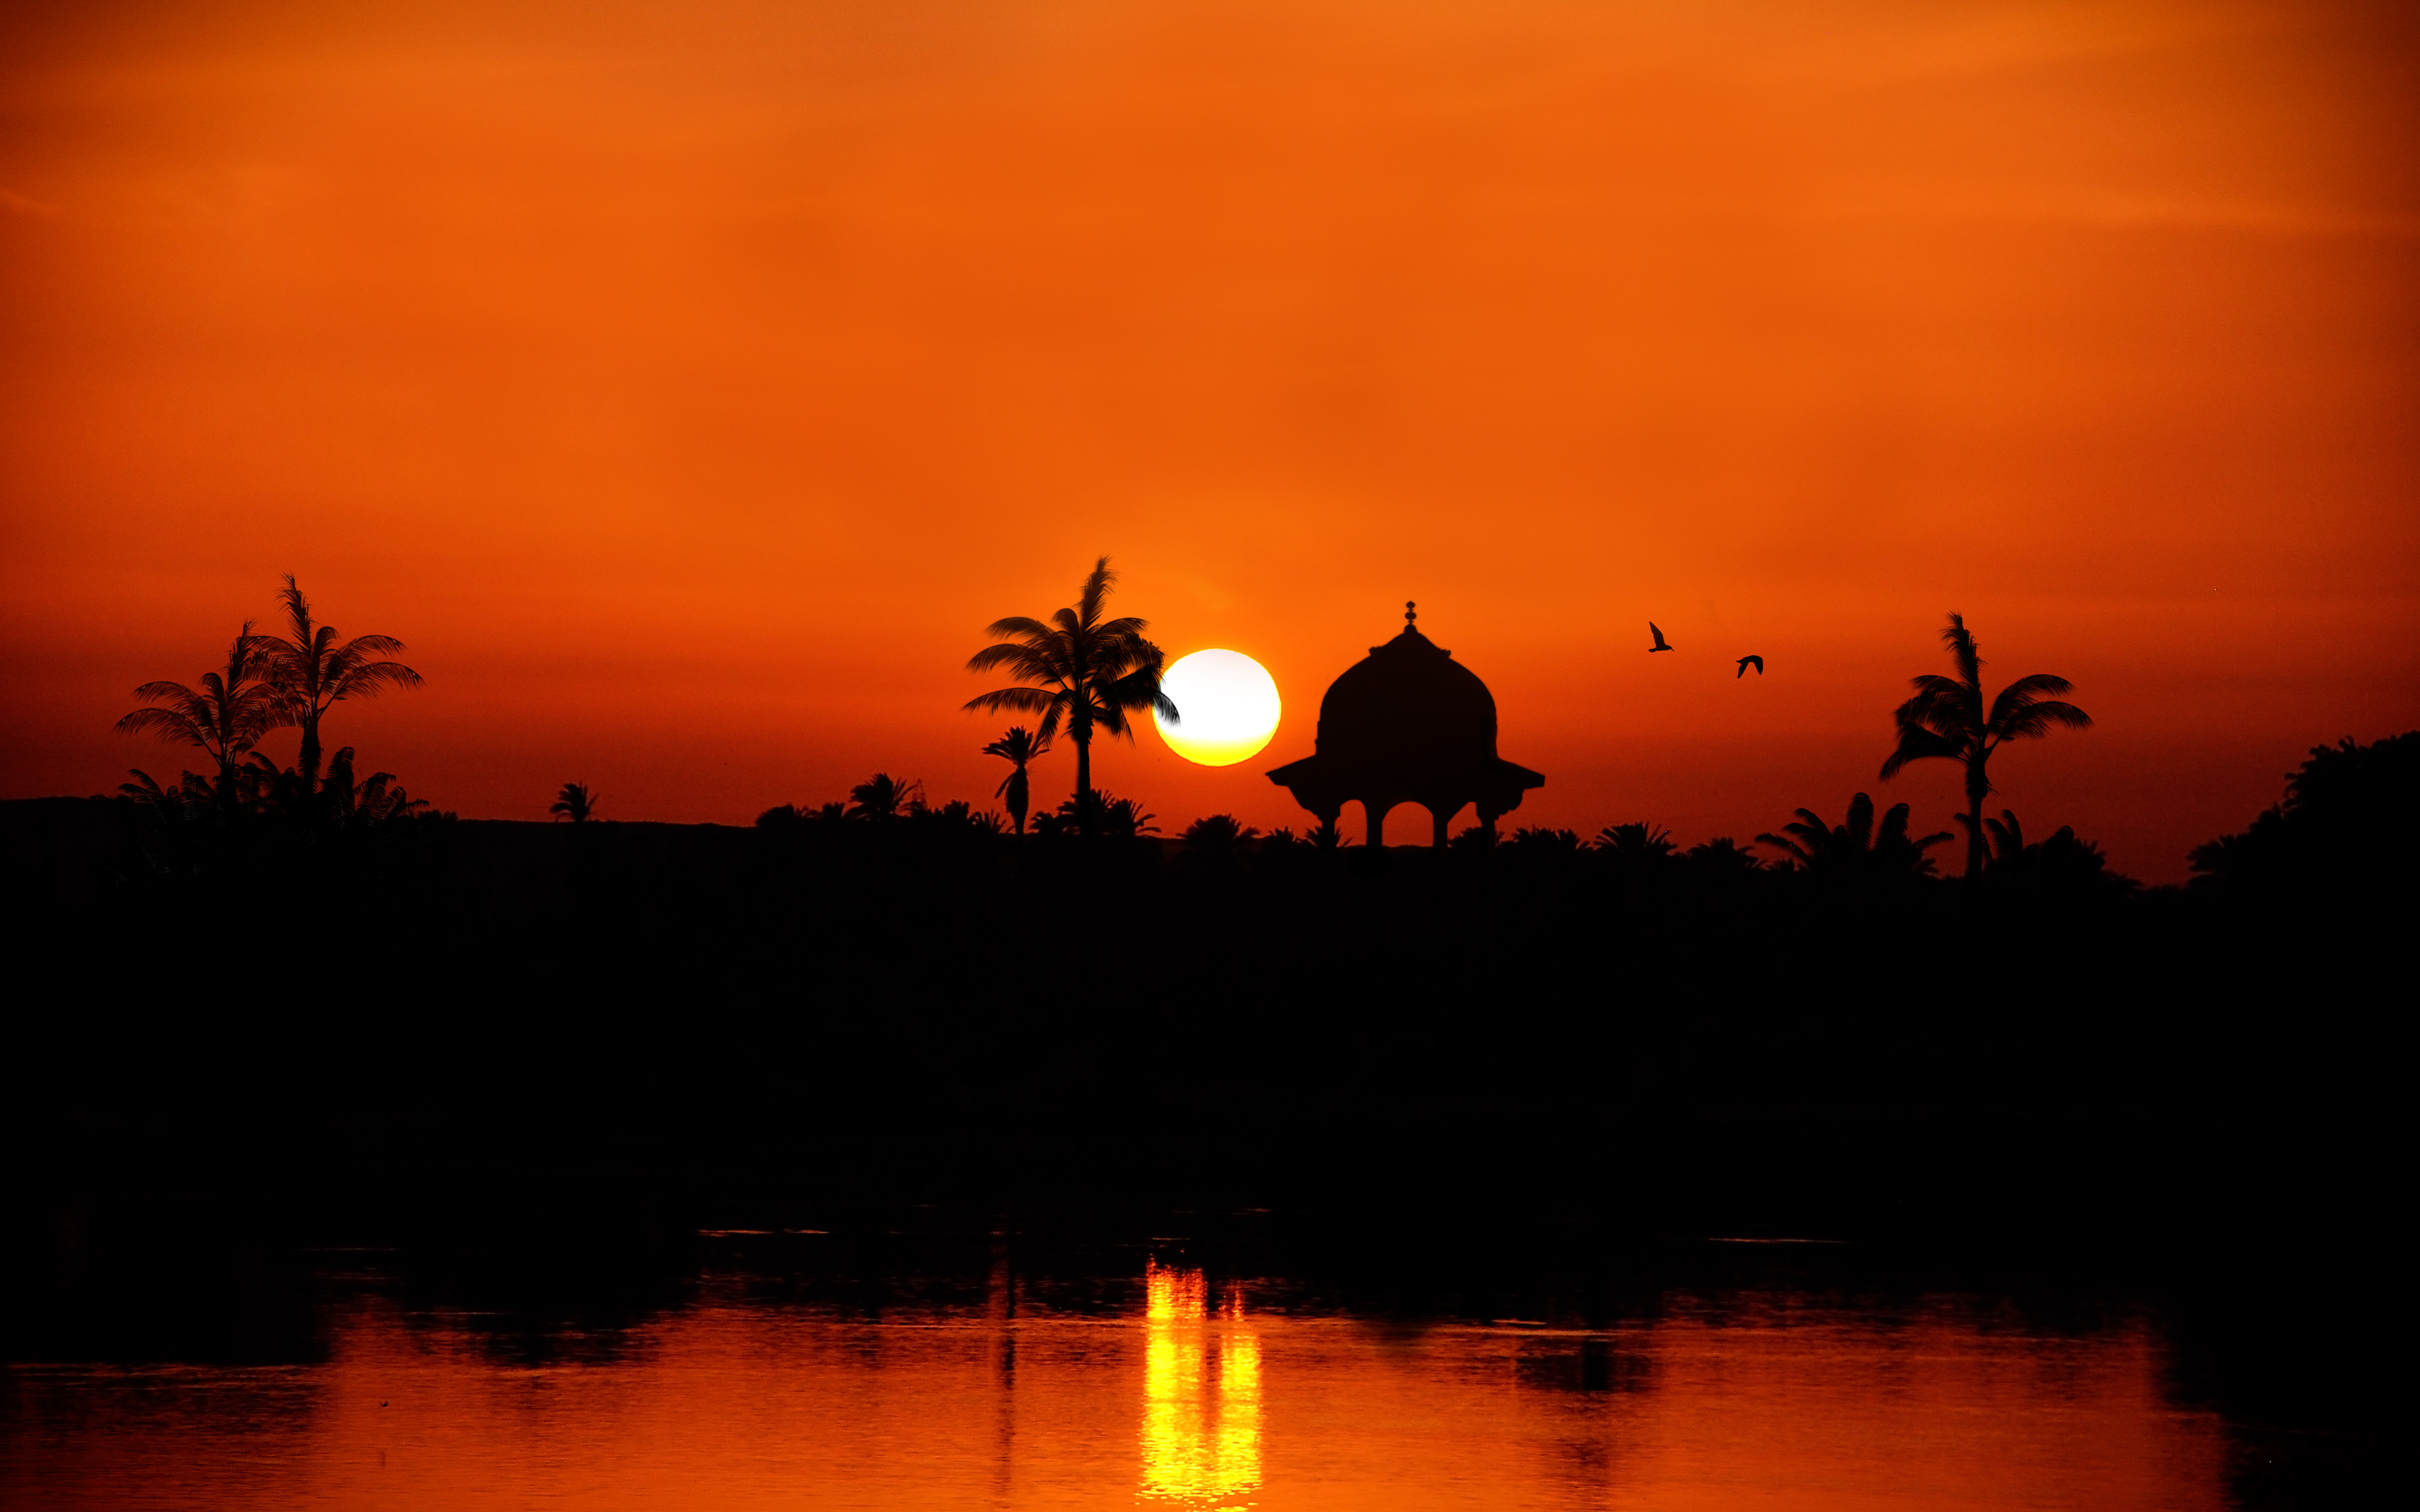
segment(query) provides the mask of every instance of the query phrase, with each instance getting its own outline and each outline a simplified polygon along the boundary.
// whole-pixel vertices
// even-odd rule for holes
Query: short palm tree
[[[1611,856],[1640,863],[1659,862],[1672,856],[1676,848],[1668,831],[1643,822],[1606,826],[1599,832],[1591,847]]]
[[[877,773],[865,782],[852,787],[846,816],[851,819],[874,822],[886,822],[906,817],[925,808],[922,781],[903,782],[885,773]]]
[[[1063,830],[1072,827],[1083,835],[1096,835],[1110,839],[1137,839],[1159,833],[1155,814],[1141,810],[1137,801],[1091,791],[1079,798],[1072,796],[1062,804],[1057,816]]]
[[[320,724],[328,709],[338,701],[373,697],[387,687],[415,688],[425,681],[413,669],[387,658],[405,647],[393,637],[372,634],[341,641],[334,627],[318,624],[293,575],[287,574],[280,597],[287,613],[288,636],[256,638],[256,648],[266,657],[269,678],[278,690],[278,723],[301,727],[302,733],[297,766],[306,798],[317,787],[321,758]]]
[[[1144,635],[1148,623],[1133,616],[1104,620],[1101,610],[1117,577],[1103,555],[1083,583],[1077,606],[1055,610],[1048,623],[1024,617],[1005,617],[987,627],[986,634],[1001,641],[975,654],[967,664],[969,671],[985,672],[1004,669],[1022,685],[981,695],[965,704],[967,711],[1027,713],[1042,716],[1038,735],[1047,742],[1063,727],[1077,747],[1076,797],[1092,793],[1090,748],[1095,727],[1131,739],[1130,715],[1149,708],[1172,724],[1180,717],[1175,704],[1159,690],[1165,654]]]
[[[391,773],[378,772],[357,782],[354,774],[354,749],[345,746],[330,756],[322,796],[325,819],[338,831],[380,830],[430,808],[427,800],[411,798]]]
[[[568,820],[574,824],[585,823],[593,818],[601,796],[594,793],[585,783],[574,781],[564,784],[556,799],[551,806],[549,811],[551,816]]]
[[[278,691],[263,680],[268,670],[251,623],[246,622],[235,639],[223,670],[203,674],[199,689],[165,680],[147,683],[133,690],[136,698],[153,706],[135,709],[118,721],[115,729],[121,733],[153,733],[164,741],[198,748],[210,757],[219,772],[214,796],[223,808],[233,808],[238,791],[234,769],[249,750],[278,722]]]
[[[1182,832],[1181,841],[1187,851],[1202,853],[1228,853],[1260,837],[1256,827],[1243,825],[1233,814],[1219,813],[1198,819]]]
[[[1016,834],[1023,835],[1030,805],[1029,763],[1048,751],[1051,743],[1047,735],[1038,737],[1021,726],[1013,726],[1000,738],[981,748],[983,753],[1001,758],[1012,763],[1012,770],[994,794],[1002,799],[1011,817]]]
[[[1880,777],[1886,781],[1910,762],[1932,758],[1956,760],[1964,765],[1968,811],[1959,818],[1967,830],[1966,877],[1978,878],[1986,862],[1986,834],[1981,805],[1993,789],[1986,769],[1991,755],[2008,740],[2045,737],[2055,724],[2081,730],[2092,726],[2091,717],[2073,705],[2045,696],[2070,692],[2072,687],[2064,677],[2037,673],[2015,680],[1987,702],[1979,673],[1982,663],[1976,641],[1958,612],[1949,612],[1941,639],[1951,654],[1958,675],[1922,674],[1911,680],[1916,693],[1896,711],[1900,745],[1881,768]]]
[[[1760,833],[1758,842],[1776,847],[1789,861],[1814,874],[1885,877],[1917,877],[1931,874],[1934,864],[1925,852],[1956,837],[1945,831],[1916,839],[1909,836],[1910,805],[1895,804],[1875,826],[1875,807],[1869,795],[1860,792],[1853,797],[1842,825],[1833,827],[1811,810],[1798,809],[1796,821],[1785,826],[1782,834]]]

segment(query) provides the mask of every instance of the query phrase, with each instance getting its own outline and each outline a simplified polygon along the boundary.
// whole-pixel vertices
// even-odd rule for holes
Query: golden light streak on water
[[[1262,1409],[1259,1341],[1246,1319],[1240,1291],[1233,1291],[1216,1323],[1208,1312],[1202,1272],[1152,1264],[1147,1266],[1145,1375],[1140,1453],[1140,1491],[1143,1496],[1233,1506],[1260,1486],[1262,1475]]]

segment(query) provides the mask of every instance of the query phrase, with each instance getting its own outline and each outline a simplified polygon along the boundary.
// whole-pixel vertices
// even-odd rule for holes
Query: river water
[[[2050,1327],[2016,1303],[1983,1292],[1912,1290],[1884,1302],[1790,1278],[1673,1288],[1606,1316],[1502,1317],[1466,1309],[1373,1309],[1280,1280],[1218,1273],[1144,1250],[1123,1271],[1057,1277],[1022,1273],[1006,1255],[950,1281],[844,1278],[757,1259],[710,1259],[665,1302],[545,1317],[398,1283],[379,1256],[330,1257],[314,1282],[308,1357],[259,1363],[21,1361],[8,1366],[0,1487],[10,1508],[1668,1508],[1672,1509],[2214,1508],[2227,1505],[2227,1425],[2173,1395],[2167,1346],[2152,1315],[2109,1306]]]

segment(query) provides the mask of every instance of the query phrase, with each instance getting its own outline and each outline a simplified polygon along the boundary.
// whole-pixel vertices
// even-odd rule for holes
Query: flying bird
[[[1662,631],[1651,621],[1650,629],[1655,642],[1649,650],[1650,654],[1675,649],[1668,643]]]
[[[1734,677],[1744,677],[1745,671],[1752,664],[1761,677],[1765,671],[1763,658],[1757,655],[1748,655],[1738,658],[1739,671]]]

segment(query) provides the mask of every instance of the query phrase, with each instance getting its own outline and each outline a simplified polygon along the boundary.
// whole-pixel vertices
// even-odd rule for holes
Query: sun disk
[[[1186,655],[1168,667],[1161,679],[1162,691],[1176,704],[1181,721],[1175,724],[1155,717],[1162,740],[1181,757],[1202,765],[1228,765],[1246,760],[1264,748],[1274,735],[1282,711],[1277,687],[1269,673],[1249,656],[1231,650],[1212,649]]]

